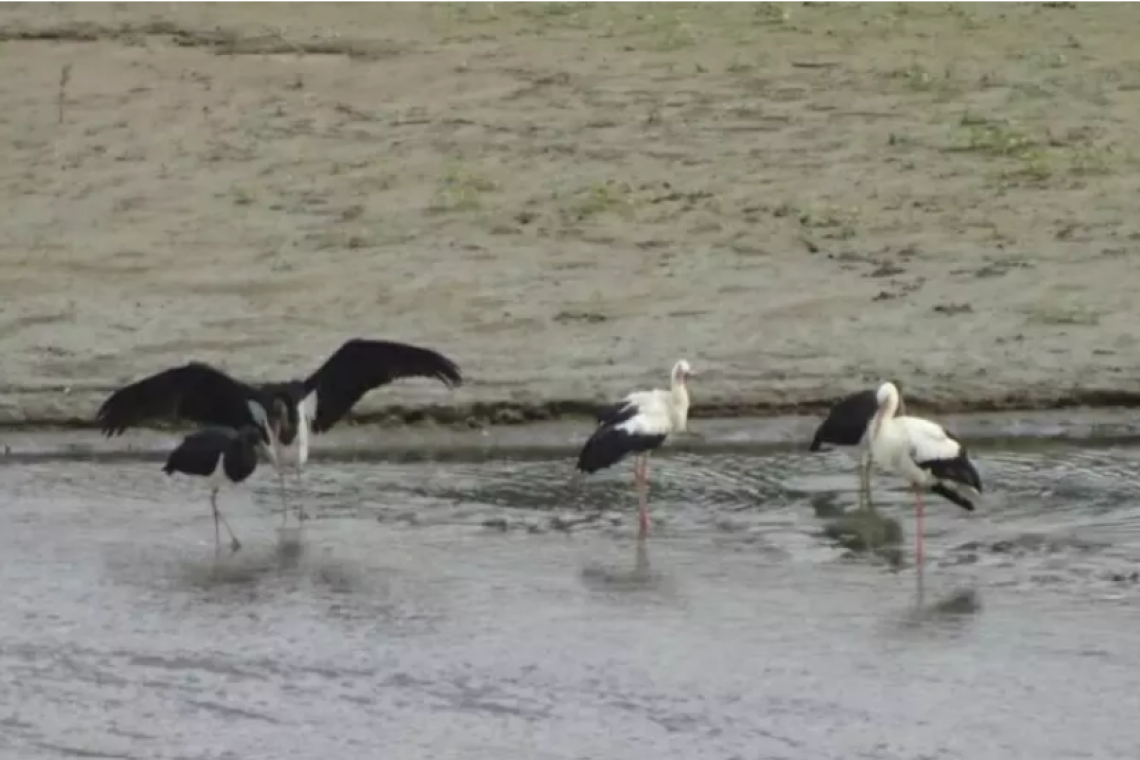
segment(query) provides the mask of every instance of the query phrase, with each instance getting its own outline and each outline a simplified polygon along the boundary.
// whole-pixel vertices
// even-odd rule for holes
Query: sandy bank
[[[424,382],[392,386],[359,405],[364,419],[414,422],[426,405],[466,424],[521,422],[584,413],[597,401],[664,380],[671,362],[683,355],[705,374],[694,388],[698,415],[769,414],[813,408],[886,375],[904,380],[916,408],[942,411],[1137,402],[1136,199],[1136,6],[594,6],[275,6],[270,20],[246,6],[127,6],[4,6],[0,26],[8,75],[0,83],[0,137],[10,149],[0,176],[0,334],[4,341],[0,423],[88,421],[104,395],[119,383],[191,358],[212,361],[251,381],[306,373],[349,335],[384,336],[432,345],[460,361],[471,382],[453,396]]]
[[[500,426],[466,430],[428,425],[379,432],[368,426],[345,426],[321,437],[312,454],[318,460],[451,461],[478,461],[484,459],[565,459],[565,473],[569,476],[573,458],[592,428],[584,422],[540,422],[528,425]],[[1002,412],[947,415],[940,420],[956,434],[969,440],[973,450],[1030,446],[1049,441],[1085,446],[1128,444],[1140,440],[1140,422],[1112,409],[1065,412]],[[59,458],[86,460],[164,460],[181,435],[174,431],[139,430],[108,440],[95,431],[55,430],[8,431],[0,448],[0,461],[15,463]],[[705,419],[693,422],[690,435],[673,437],[666,445],[670,451],[713,453],[770,453],[780,451],[805,451],[817,420],[800,415],[763,418]]]

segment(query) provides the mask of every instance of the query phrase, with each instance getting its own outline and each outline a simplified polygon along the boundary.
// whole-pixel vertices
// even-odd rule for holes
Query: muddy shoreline
[[[341,424],[347,427],[401,428],[410,426],[447,427],[457,430],[505,426],[512,427],[554,422],[589,422],[607,400],[568,399],[524,403],[509,401],[477,402],[459,405],[382,406],[363,412],[350,413]],[[914,413],[931,416],[984,414],[989,413],[1059,412],[1066,410],[1132,409],[1140,406],[1140,392],[1132,390],[1044,391],[1037,395],[1024,392],[1012,392],[987,398],[931,398],[908,394],[907,403]],[[690,417],[697,420],[709,419],[766,420],[791,417],[821,418],[840,395],[791,402],[769,399],[704,401],[691,408]],[[84,415],[28,413],[45,405],[34,401],[17,401],[0,409],[0,431],[29,432],[48,430],[98,430],[92,414]],[[97,408],[106,395],[93,396],[81,403],[68,393],[68,409]],[[143,430],[162,431],[187,429],[185,423],[156,421],[138,427]]]
[[[389,338],[431,346],[456,359],[470,382],[452,394],[426,383],[399,383],[365,398],[353,417],[359,425],[499,428],[587,418],[594,407],[636,388],[660,386],[680,356],[702,373],[694,388],[694,418],[818,414],[835,399],[887,377],[901,381],[916,414],[1140,406],[1140,345],[1133,259],[1140,241],[1132,200],[1140,190],[1134,46],[1133,6],[669,5],[281,6],[268,27],[260,12],[237,5],[126,6],[0,6],[0,41],[13,72],[0,83],[0,139],[12,147],[0,184],[0,337],[5,348],[0,418],[4,434],[46,426],[87,428],[100,402],[118,385],[195,358],[254,382],[306,374],[349,336]]]
[[[498,459],[567,459],[567,475],[572,459],[592,429],[588,419],[575,420],[548,420],[529,424],[465,428],[428,424],[383,428],[368,424],[339,426],[315,441],[312,457],[320,461],[476,461]],[[1019,448],[1071,443],[1083,446],[1128,445],[1140,442],[1140,420],[1113,408],[1058,411],[982,412],[941,415],[938,420],[977,450],[989,448]],[[184,431],[139,429],[108,440],[96,431],[53,427],[23,430],[5,429],[0,435],[0,461],[11,464],[58,459],[103,461],[161,460],[166,457]],[[699,418],[691,422],[689,435],[674,436],[665,446],[670,451],[709,454],[734,453],[760,454],[784,451],[806,451],[818,418],[805,415],[784,415],[761,418]]]

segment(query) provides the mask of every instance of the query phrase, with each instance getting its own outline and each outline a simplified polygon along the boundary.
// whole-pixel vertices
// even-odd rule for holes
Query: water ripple
[[[1125,737],[1140,706],[1134,640],[1140,584],[1139,450],[1058,445],[1026,450],[987,449],[976,454],[988,491],[976,515],[933,501],[928,512],[929,567],[922,576],[852,554],[822,531],[856,505],[855,461],[844,453],[703,454],[670,451],[651,460],[653,540],[634,543],[636,497],[628,464],[574,483],[569,459],[393,463],[316,462],[287,496],[313,514],[296,549],[278,540],[279,483],[267,467],[221,503],[247,548],[216,562],[203,484],[162,475],[159,462],[49,462],[0,468],[6,506],[0,558],[7,594],[0,622],[0,666],[12,676],[1,685],[0,748],[14,757],[365,757],[382,741],[392,756],[547,757],[872,757],[893,760],[933,753],[954,760],[1135,756]],[[876,503],[910,530],[911,496],[889,477],[875,476]]]

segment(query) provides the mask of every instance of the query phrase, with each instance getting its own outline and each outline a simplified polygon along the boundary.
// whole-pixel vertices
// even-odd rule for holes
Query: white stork
[[[115,391],[100,407],[96,417],[105,435],[111,437],[146,420],[161,417],[177,417],[236,430],[251,425],[264,431],[272,464],[278,472],[283,506],[283,525],[288,516],[283,470],[292,469],[300,486],[302,468],[308,459],[310,436],[330,430],[368,391],[402,377],[434,377],[450,388],[463,384],[459,368],[449,359],[432,350],[403,343],[358,339],[347,340],[321,367],[304,380],[248,385],[205,363],[195,362],[160,372]],[[299,518],[304,519],[303,506],[299,507]]]
[[[686,432],[690,401],[686,383],[689,377],[695,374],[686,360],[682,359],[672,369],[670,390],[659,389],[632,392],[621,401],[602,410],[597,417],[598,426],[581,450],[576,467],[578,471],[588,474],[612,466],[631,454],[636,455],[634,467],[635,485],[639,495],[639,538],[645,538],[649,533],[648,501],[648,460],[650,452],[660,447],[672,432]]]
[[[220,540],[219,521],[224,525],[231,538],[231,549],[234,553],[241,548],[241,544],[217,506],[217,495],[225,484],[237,485],[246,480],[256,469],[260,453],[268,454],[268,439],[264,429],[250,425],[237,430],[226,428],[209,428],[191,433],[171,452],[162,471],[169,475],[177,473],[209,478],[211,507],[215,526],[215,545],[216,553],[220,552]]]
[[[877,389],[876,396],[878,409],[872,420],[869,435],[872,460],[883,469],[905,478],[910,484],[916,498],[916,562],[920,567],[923,561],[923,510],[922,491],[928,490],[941,496],[969,511],[973,511],[975,507],[971,490],[981,495],[983,487],[979,475],[969,459],[964,444],[934,422],[911,416],[896,416],[900,403],[900,395],[894,383],[885,382]]]
[[[870,484],[872,463],[868,433],[870,423],[879,407],[875,388],[854,393],[840,400],[829,410],[829,414],[816,430],[810,445],[810,452],[820,452],[825,444],[841,447],[859,447],[859,507],[873,509]],[[905,402],[900,398],[899,415],[905,415]]]

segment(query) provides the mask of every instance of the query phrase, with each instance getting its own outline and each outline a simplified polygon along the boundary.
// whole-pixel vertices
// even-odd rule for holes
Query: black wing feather
[[[849,395],[842,399],[833,406],[824,422],[817,428],[810,447],[810,451],[819,451],[824,444],[847,446],[859,445],[868,425],[878,409],[876,390],[866,390]]]
[[[948,431],[944,430],[946,437],[958,444],[959,454],[953,459],[923,461],[917,463],[920,467],[929,471],[940,480],[956,482],[973,488],[979,493],[983,493],[983,485],[979,474],[970,459],[966,448],[959,438]]]
[[[417,377],[436,378],[449,387],[458,387],[463,383],[459,367],[449,359],[430,349],[395,342],[357,339],[351,339],[344,344],[315,372],[303,383],[307,393],[317,392],[317,407],[313,427],[314,432],[324,432],[333,426],[370,390],[400,378]]]
[[[931,492],[937,494],[968,511],[975,511],[975,506],[969,498],[950,487],[941,483],[937,483],[930,488]]]
[[[596,418],[597,426],[615,426],[627,421],[637,414],[638,408],[635,404],[626,400],[613,404],[607,405],[597,411]]]
[[[256,399],[256,393],[253,388],[204,363],[194,362],[160,372],[117,390],[100,406],[96,418],[104,434],[109,437],[119,434],[128,428],[148,420],[159,418],[184,419],[200,423],[236,428],[256,424],[248,407],[248,401]]]

